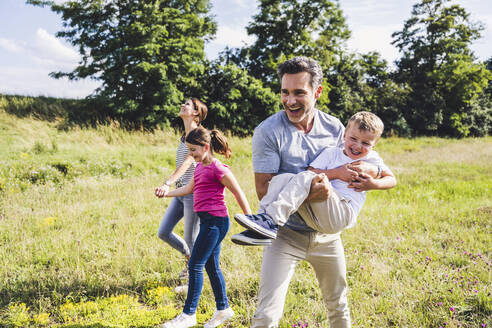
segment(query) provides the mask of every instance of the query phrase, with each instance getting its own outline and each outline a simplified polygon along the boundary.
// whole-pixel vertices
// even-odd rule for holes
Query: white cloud
[[[16,53],[22,53],[23,51],[23,47],[18,45],[16,42],[8,39],[2,38],[0,38],[0,47],[3,48],[9,52]]]
[[[33,96],[48,96],[70,98],[83,98],[92,93],[101,83],[92,80],[70,81],[66,79],[54,79],[48,76],[50,70],[39,68],[11,67],[0,67],[1,74],[0,75],[0,92],[7,94],[17,94]]]
[[[242,7],[240,8],[244,8],[248,7],[251,0],[231,0],[231,2],[237,6]]]
[[[348,43],[349,48],[360,53],[366,53],[372,51],[376,51],[380,53],[382,57],[386,59],[390,64],[399,56],[397,48],[391,45],[392,39],[391,35],[393,32],[398,30],[399,26],[378,26],[360,25],[355,29],[353,31],[352,36]]]
[[[249,44],[253,43],[255,38],[253,36],[249,36],[246,31],[244,26],[231,27],[229,26],[219,26],[216,37],[216,39],[211,42],[225,47],[226,45],[230,47],[240,47],[244,45],[244,43]]]
[[[80,60],[80,55],[73,49],[65,45],[53,35],[49,34],[45,29],[38,28],[33,42],[29,43],[23,41],[0,38],[0,47],[3,48],[9,52],[21,56],[26,56],[35,62],[37,66],[41,66],[54,71],[70,71],[74,69]]]
[[[65,45],[58,39],[53,35],[50,34],[45,30],[41,28],[38,28],[34,45],[33,44],[34,56],[42,61],[46,61],[48,63],[59,63],[63,65],[70,65],[75,66],[80,59],[80,55],[73,49]]]

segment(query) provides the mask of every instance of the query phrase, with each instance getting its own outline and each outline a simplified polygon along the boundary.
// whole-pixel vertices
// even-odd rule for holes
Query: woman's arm
[[[164,196],[165,197],[173,197],[184,196],[193,193],[194,182],[194,178],[192,178],[188,184],[184,186],[171,191],[165,193]]]
[[[228,173],[222,177],[221,182],[228,190],[230,190],[235,197],[244,214],[250,214],[252,213],[247,199],[235,178],[233,174],[229,172],[230,173]]]
[[[166,181],[170,182],[172,184],[184,174],[192,164],[194,161],[193,157],[191,155],[187,155],[183,162],[175,171]]]
[[[192,164],[194,160],[192,156],[188,155],[183,162],[169,177],[162,186],[158,187],[155,188],[154,192],[157,197],[164,197],[164,196],[169,190],[171,185],[185,173]]]

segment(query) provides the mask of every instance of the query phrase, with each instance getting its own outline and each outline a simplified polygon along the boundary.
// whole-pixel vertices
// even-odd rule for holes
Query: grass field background
[[[171,131],[125,132],[115,123],[90,129],[81,128],[59,129],[60,123],[15,117],[0,110],[0,327],[154,327],[181,312],[185,297],[172,291],[181,282],[176,278],[185,265],[182,256],[156,237],[158,225],[169,201],[155,198],[152,191],[173,171],[178,135]],[[347,261],[350,290],[349,298],[353,327],[492,327],[491,247],[492,241],[492,137],[459,140],[435,138],[400,139],[396,138],[382,139],[376,148],[397,176],[398,186],[392,190],[369,192],[365,206],[355,227],[342,233]],[[230,235],[243,230],[234,222],[224,243],[221,258],[231,304],[237,315],[223,327],[247,327],[255,309],[262,248],[240,247],[230,242]],[[301,262],[291,282],[281,327],[329,327],[327,317],[313,272],[308,263]],[[224,161],[230,166],[255,211],[257,206],[251,163],[251,139],[231,137],[233,158]],[[207,278],[198,313],[199,328],[213,313],[215,305]],[[235,213],[240,211],[231,194],[227,193],[229,212]],[[175,231],[182,233],[181,222]]]

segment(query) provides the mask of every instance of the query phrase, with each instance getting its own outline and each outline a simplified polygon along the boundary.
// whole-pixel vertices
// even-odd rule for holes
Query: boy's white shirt
[[[321,153],[314,159],[310,166],[314,168],[324,170],[333,169],[352,162],[356,161],[347,156],[343,152],[343,144],[339,147],[330,147],[323,149]],[[351,188],[348,188],[348,183],[338,179],[330,180],[331,184],[341,197],[348,201],[354,212],[356,217],[357,217],[366,199],[366,192],[358,192]],[[378,166],[385,170],[389,170],[382,159],[376,151],[372,150],[362,158],[358,159]]]

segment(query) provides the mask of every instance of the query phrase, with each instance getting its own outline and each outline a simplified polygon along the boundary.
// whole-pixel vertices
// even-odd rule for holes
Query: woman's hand
[[[166,197],[166,196],[169,191],[170,187],[167,185],[165,184],[159,187],[156,187],[154,191],[155,196],[160,197],[158,198]]]

